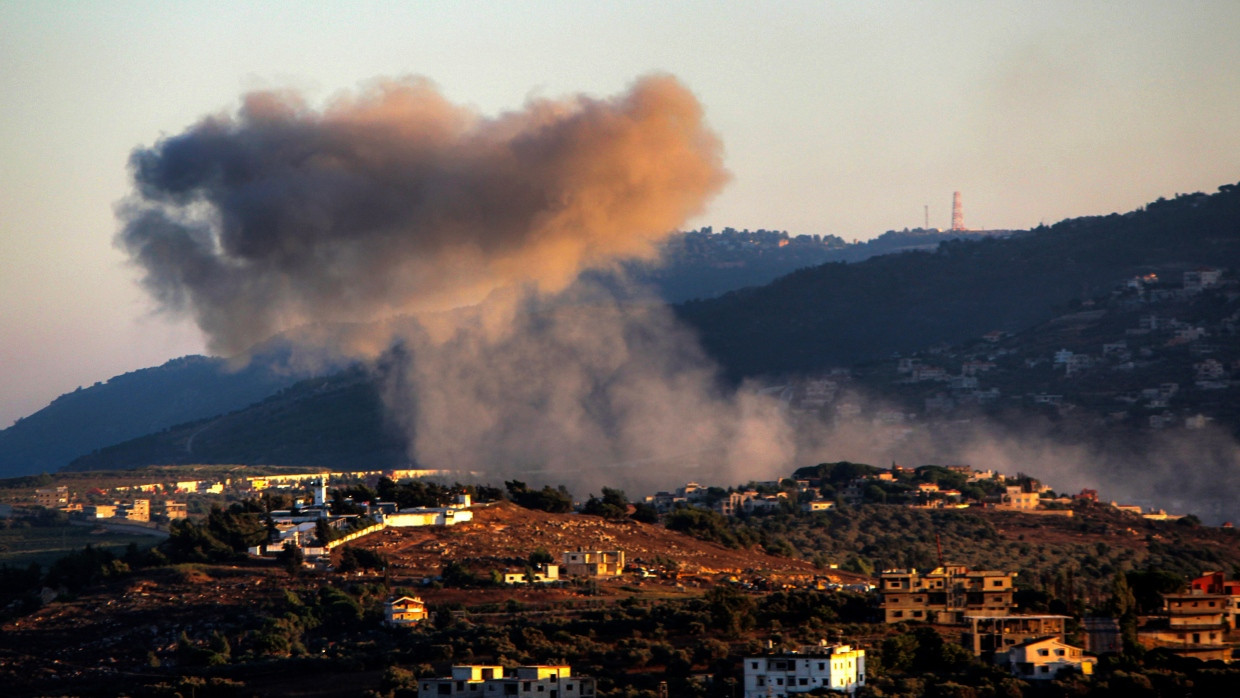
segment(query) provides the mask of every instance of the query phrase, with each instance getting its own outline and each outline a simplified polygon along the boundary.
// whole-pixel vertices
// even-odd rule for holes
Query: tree
[[[315,535],[321,547],[325,546],[332,541],[340,537],[339,532],[330,525],[327,519],[321,518],[316,521],[315,528]]]
[[[622,490],[603,487],[603,498],[591,497],[582,508],[581,514],[594,515],[609,519],[621,519],[627,516],[628,499]]]
[[[572,496],[562,484],[557,490],[545,485],[542,490],[532,490],[523,482],[514,480],[504,482],[510,497],[517,505],[530,509],[544,511],[551,513],[568,513],[572,511]]]
[[[634,504],[634,511],[631,516],[632,519],[641,523],[656,524],[659,519],[657,510],[652,506],[644,502],[638,502]]]
[[[735,589],[725,586],[717,586],[704,596],[714,626],[722,631],[727,637],[739,637],[742,632],[754,626],[756,605],[750,597]]]
[[[1111,586],[1111,595],[1106,607],[1106,612],[1117,618],[1136,612],[1136,598],[1128,582],[1127,576],[1122,572],[1117,572],[1113,578]]]
[[[277,559],[283,566],[290,576],[295,576],[301,571],[305,557],[301,548],[291,541],[287,541],[283,546],[281,552],[277,555]]]

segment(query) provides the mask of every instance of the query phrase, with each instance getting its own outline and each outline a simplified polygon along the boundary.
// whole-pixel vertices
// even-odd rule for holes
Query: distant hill
[[[1171,276],[1201,265],[1228,268],[1240,267],[1240,186],[1224,185],[1215,195],[1194,194],[1158,201],[1128,214],[1073,219],[1004,238],[943,242],[934,250],[879,256],[854,264],[832,263],[796,271],[768,285],[735,291],[715,299],[683,303],[678,309],[680,316],[698,330],[705,347],[733,377],[794,374],[863,362],[940,343],[957,343],[993,330],[1018,331],[1046,321],[1073,302],[1104,291],[1134,275],[1155,272]]]
[[[720,233],[708,227],[700,230],[674,234],[664,245],[658,263],[632,262],[623,265],[624,276],[641,287],[653,290],[658,297],[670,303],[715,297],[733,290],[766,284],[796,270],[829,262],[856,262],[880,255],[923,249],[932,249],[947,240],[978,239],[1007,235],[1010,231],[960,231],[929,229],[889,231],[870,241],[847,243],[836,235],[790,235],[785,231],[723,229]],[[586,278],[612,283],[618,291],[623,289],[609,273],[587,272]]]
[[[354,368],[326,377],[303,380],[245,408],[169,428],[87,453],[67,464],[66,471],[130,469],[150,464],[269,464],[362,469],[395,467],[408,463],[405,438],[386,421],[376,383],[365,370]]]
[[[190,356],[173,359],[160,366],[127,373],[59,397],[48,406],[0,431],[0,478],[56,471],[81,454],[178,424],[237,409],[261,399],[305,377],[305,372],[292,372],[283,367],[283,355],[277,351],[259,355],[244,369],[232,370],[224,359]]]

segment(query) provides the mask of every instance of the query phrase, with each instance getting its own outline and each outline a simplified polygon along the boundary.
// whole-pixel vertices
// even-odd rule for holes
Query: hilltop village
[[[921,352],[800,379],[785,387],[783,397],[793,410],[837,420],[865,419],[876,426],[908,431],[928,422],[943,424],[1012,408],[1071,419],[1077,429],[1200,430],[1217,423],[1234,430],[1240,423],[1232,397],[1240,364],[1240,314],[1233,305],[1240,296],[1240,282],[1216,268],[1202,267],[1185,271],[1173,280],[1152,273],[1131,278],[1106,294],[1082,300],[1046,324],[1019,334],[992,331],[974,341],[954,346],[939,345]],[[877,404],[857,397],[860,388],[881,398]]]
[[[1019,690],[1081,695],[1113,685],[1120,667],[1137,660],[1193,674],[1181,661],[1228,667],[1236,655],[1240,557],[1232,527],[1205,528],[1192,515],[1151,512],[1085,492],[1063,496],[1026,474],[1007,475],[962,465],[881,468],[846,462],[800,468],[784,479],[727,487],[692,484],[632,500],[616,489],[576,502],[566,490],[511,481],[501,488],[434,484],[446,474],[421,471],[239,473],[203,471],[203,479],[87,480],[88,488],[54,484],[10,492],[3,514],[10,528],[57,517],[88,531],[146,532],[151,542],[116,554],[92,548],[42,573],[3,566],[7,636],[35,645],[91,636],[78,599],[109,597],[123,619],[166,604],[176,626],[155,625],[154,650],[121,649],[132,633],[120,620],[110,639],[76,640],[52,655],[81,664],[81,680],[116,679],[113,668],[86,666],[101,651],[160,669],[169,687],[195,681],[279,693],[251,672],[258,658],[298,657],[327,641],[340,649],[365,637],[396,647],[375,695],[660,695],[795,695],[820,689],[867,695],[920,695],[915,670],[950,669],[951,680],[997,687],[1005,675]],[[665,615],[663,632],[625,644],[598,634],[594,651],[573,650],[575,630],[551,643],[552,629],[513,631],[511,648],[488,647],[466,629],[539,628],[575,617],[609,627],[616,603],[627,613]],[[318,619],[268,627],[216,618],[210,598],[192,589],[203,583],[251,602],[262,617],[283,606]],[[6,648],[35,693],[48,690],[38,657]],[[682,635],[674,617],[695,607],[708,614],[710,645],[699,630]],[[170,579],[157,571],[169,564],[180,570]],[[461,650],[433,650],[445,641]]]

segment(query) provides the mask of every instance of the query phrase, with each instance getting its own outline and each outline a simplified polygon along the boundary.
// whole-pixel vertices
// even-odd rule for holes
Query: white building
[[[559,570],[559,565],[551,564],[546,564],[529,571],[509,572],[504,573],[503,580],[504,584],[514,585],[531,583],[540,584],[554,583],[560,581]]]
[[[744,698],[785,698],[823,688],[850,693],[865,685],[865,651],[846,645],[824,645],[806,646],[797,651],[759,657],[748,657],[743,660],[744,686]]]
[[[1014,676],[1027,680],[1052,680],[1063,669],[1076,669],[1087,675],[1092,674],[1095,658],[1084,655],[1081,649],[1067,644],[1054,637],[1046,637],[1041,639],[1031,640],[1011,647],[1007,654],[1009,669]]]

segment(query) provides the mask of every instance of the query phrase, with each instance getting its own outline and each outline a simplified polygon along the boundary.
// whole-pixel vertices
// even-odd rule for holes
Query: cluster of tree
[[[758,543],[761,538],[742,522],[737,519],[726,517],[712,510],[693,507],[683,507],[675,510],[666,516],[665,525],[668,529],[678,531],[706,541],[719,543],[732,548],[746,548]]]
[[[46,589],[56,595],[75,594],[92,585],[123,576],[133,570],[169,564],[168,558],[158,549],[142,549],[131,543],[120,556],[108,549],[88,545],[81,550],[69,553],[56,560],[45,571],[37,562],[21,568],[0,564],[0,618],[17,617],[37,609],[42,603],[41,592]]]
[[[383,571],[388,567],[387,557],[369,549],[346,545],[340,549],[340,561],[336,568],[339,572],[345,573],[357,570],[368,570]]]
[[[509,497],[513,502],[528,509],[543,511],[551,513],[570,513],[573,509],[573,497],[562,484],[557,489],[547,485],[540,490],[531,489],[523,482],[514,480],[504,482]]]
[[[358,486],[348,493],[357,501],[384,501],[395,502],[401,508],[425,507],[429,508],[446,506],[454,502],[457,496],[468,493],[475,502],[495,501],[502,498],[503,493],[497,488],[481,485],[462,485],[458,483],[450,486],[421,480],[415,480],[405,483],[397,483],[388,478],[384,478],[379,481],[376,493],[363,486]]]
[[[233,503],[227,510],[216,506],[211,509],[205,522],[200,523],[187,519],[173,521],[170,526],[170,536],[159,548],[167,557],[176,562],[215,562],[231,559],[242,554],[250,547],[257,546],[269,539],[273,525],[263,509],[262,502],[249,501],[242,503]]]

